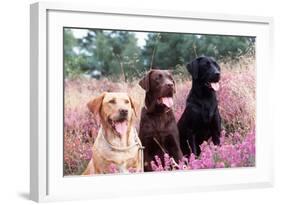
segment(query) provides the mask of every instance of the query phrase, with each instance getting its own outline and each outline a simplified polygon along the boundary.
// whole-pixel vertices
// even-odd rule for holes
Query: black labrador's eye
[[[116,104],[116,100],[114,99],[112,99],[108,102],[111,104]]]
[[[125,100],[125,104],[129,104],[129,100]]]

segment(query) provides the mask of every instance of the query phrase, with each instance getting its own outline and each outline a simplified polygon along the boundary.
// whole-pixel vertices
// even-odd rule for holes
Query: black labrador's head
[[[152,109],[157,109],[162,110],[166,108],[171,108],[173,105],[173,95],[175,92],[175,83],[170,72],[168,70],[152,69],[139,81],[139,85],[146,91],[146,97],[145,101],[147,108]]]
[[[220,79],[220,67],[217,63],[214,58],[210,57],[198,57],[187,64],[187,69],[191,75],[192,76],[192,80],[206,86],[211,89],[215,90],[216,91],[220,88],[218,83]]]

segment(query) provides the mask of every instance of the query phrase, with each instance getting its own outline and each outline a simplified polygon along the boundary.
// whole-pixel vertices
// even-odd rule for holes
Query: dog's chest
[[[217,102],[209,101],[200,101],[200,102],[193,103],[195,102],[188,102],[187,106],[186,110],[187,109],[191,116],[193,116],[193,121],[199,121],[196,123],[208,124],[212,121],[215,116],[217,109]],[[198,117],[194,117],[195,114]]]
[[[176,122],[173,116],[169,115],[156,115],[152,116],[147,114],[146,119],[147,120],[143,120],[141,129],[147,134],[150,135],[156,135],[154,136],[162,135],[160,136],[165,135],[175,132],[176,126]]]
[[[118,146],[118,143],[114,143],[114,145],[110,144],[114,141],[109,142],[101,135],[100,134],[96,141],[93,148],[93,157],[94,159],[103,161],[104,166],[108,166],[107,167],[111,164],[115,164],[117,166],[118,170],[123,170],[123,171],[129,167],[134,167],[138,158],[139,151],[139,147],[134,138],[130,138],[130,145],[125,147],[123,146]]]

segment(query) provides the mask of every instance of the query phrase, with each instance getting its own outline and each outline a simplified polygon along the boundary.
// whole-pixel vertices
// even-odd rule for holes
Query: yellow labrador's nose
[[[128,110],[126,109],[119,109],[119,112],[121,116],[126,117],[128,114]]]

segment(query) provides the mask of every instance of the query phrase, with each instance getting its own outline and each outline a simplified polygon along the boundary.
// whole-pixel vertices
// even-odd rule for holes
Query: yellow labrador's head
[[[104,92],[89,102],[87,105],[90,111],[95,114],[99,114],[100,118],[104,125],[102,126],[106,126],[114,132],[119,135],[123,135],[127,133],[128,128],[131,124],[134,113],[136,116],[136,111],[135,106],[131,98],[127,93],[111,92]]]

